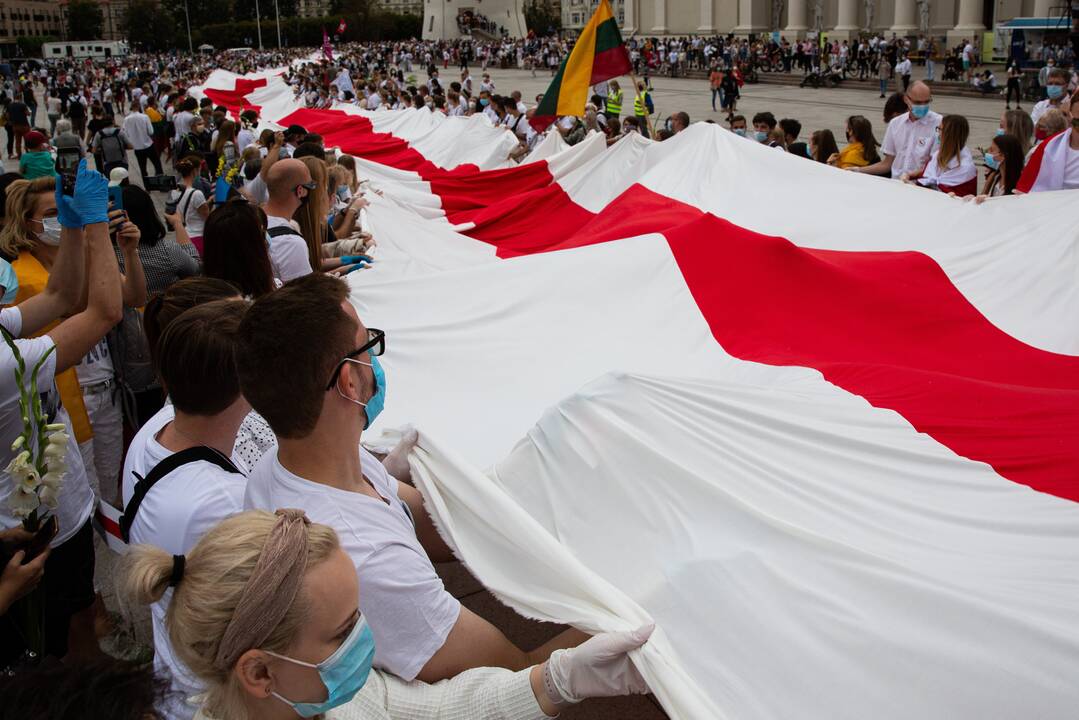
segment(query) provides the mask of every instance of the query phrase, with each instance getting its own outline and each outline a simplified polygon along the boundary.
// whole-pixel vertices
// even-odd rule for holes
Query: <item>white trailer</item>
[[[47,42],[42,45],[42,53],[44,60],[70,58],[76,59],[89,58],[101,59],[113,57],[124,57],[128,55],[129,51],[127,43],[122,41],[85,40],[87,41],[61,42]]]

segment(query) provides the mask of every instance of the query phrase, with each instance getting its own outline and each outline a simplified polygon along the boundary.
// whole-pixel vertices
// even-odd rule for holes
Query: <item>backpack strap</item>
[[[288,235],[299,235],[291,226],[283,225],[281,226],[277,226],[267,229],[267,234],[272,238],[280,237]]]
[[[145,477],[132,473],[138,479],[131,498],[126,505],[119,524],[123,542],[129,542],[130,529],[141,504],[147,494],[157,482],[181,466],[200,461],[208,462],[230,473],[243,474],[231,461],[216,451],[206,446],[195,446],[170,455],[153,467]]]

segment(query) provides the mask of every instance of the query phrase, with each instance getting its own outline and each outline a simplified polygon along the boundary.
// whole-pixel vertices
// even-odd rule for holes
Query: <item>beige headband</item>
[[[220,643],[214,664],[219,670],[228,671],[243,653],[262,644],[282,620],[293,603],[304,578],[307,561],[307,527],[309,521],[301,509],[280,509],[275,512],[278,518],[266,541],[253,572],[247,582]]]

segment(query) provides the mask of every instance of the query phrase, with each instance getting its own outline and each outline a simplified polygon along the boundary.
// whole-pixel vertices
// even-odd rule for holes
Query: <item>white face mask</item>
[[[47,217],[40,219],[31,219],[31,222],[41,223],[42,227],[42,231],[36,234],[37,239],[47,245],[55,247],[59,246],[61,242],[61,225],[56,217]]]

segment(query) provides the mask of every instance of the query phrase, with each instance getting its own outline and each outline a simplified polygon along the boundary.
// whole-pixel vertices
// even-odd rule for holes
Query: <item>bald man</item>
[[[264,208],[268,218],[267,230],[271,263],[275,276],[283,283],[312,272],[307,245],[297,226],[291,219],[298,208],[307,202],[309,196],[316,188],[308,168],[302,161],[289,158],[274,162],[265,177],[269,198]]]
[[[929,109],[933,95],[930,86],[924,82],[918,81],[911,84],[904,97],[909,111],[890,120],[881,146],[882,160],[874,164],[858,168],[848,168],[855,172],[879,175],[889,175],[895,179],[906,173],[920,173],[927,163],[935,145],[937,129],[940,125],[943,116]]]

